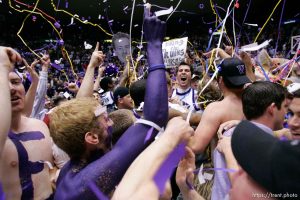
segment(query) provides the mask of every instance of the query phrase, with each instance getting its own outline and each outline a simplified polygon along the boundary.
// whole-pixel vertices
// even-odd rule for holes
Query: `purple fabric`
[[[4,193],[2,188],[2,184],[0,182],[0,200],[5,200],[5,193]]]
[[[12,132],[10,132],[11,134],[9,135],[10,139],[16,139],[24,142],[25,141],[36,140],[40,140],[45,138],[43,134],[41,132],[37,131],[32,131],[30,132],[24,132],[16,134]]]
[[[95,183],[91,181],[89,184],[89,186],[90,190],[94,193],[98,200],[109,200],[109,198],[101,192]]]
[[[59,71],[63,70],[62,69],[60,65],[53,63],[49,64],[54,68],[58,70]]]
[[[163,194],[164,192],[167,180],[170,178],[174,170],[177,166],[181,158],[184,156],[185,152],[185,144],[181,143],[170,153],[168,157],[162,164],[160,168],[156,173],[154,177],[154,181],[159,190],[160,194]]]
[[[186,183],[189,189],[192,190],[194,189],[194,187],[186,178]]]
[[[149,141],[144,144],[144,141],[150,127],[143,124],[135,124],[127,129],[115,145],[112,150],[95,160],[88,163],[82,163],[78,160],[72,159],[64,166],[59,176],[57,183],[57,188],[54,199],[62,200],[73,199],[95,199],[95,196],[92,195],[87,188],[90,181],[94,181],[95,183],[103,193],[107,195],[114,190],[116,185],[118,184],[130,165],[134,160],[154,139],[158,131],[153,130],[153,133]],[[165,70],[161,69],[152,72],[148,75],[145,98],[144,111],[144,118],[157,124],[162,127],[166,125],[168,117],[168,109],[167,88]],[[164,37],[164,33],[152,32],[146,34],[153,40],[148,40],[148,46],[152,46],[148,49],[149,63],[153,63],[158,62],[163,63],[161,45],[157,45],[157,36],[161,42]],[[149,30],[150,28],[155,26],[158,21],[151,24],[145,22],[144,27]]]
[[[27,79],[31,82],[32,82],[32,78],[29,72],[26,73]]]
[[[151,136],[152,136],[153,130],[155,128],[151,127],[148,131],[146,136],[144,142],[145,143],[150,140]]]

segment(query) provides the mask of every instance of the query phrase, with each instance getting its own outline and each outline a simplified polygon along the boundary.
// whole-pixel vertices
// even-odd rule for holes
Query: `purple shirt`
[[[218,200],[225,199],[225,197],[229,192],[231,185],[229,178],[226,172],[220,170],[216,170],[214,176],[214,180],[212,190],[212,200]],[[213,157],[214,167],[217,168],[227,168],[225,158],[223,154],[221,153],[216,149],[215,148]],[[255,125],[259,127],[259,128],[272,135],[273,135],[273,131],[268,127],[262,124],[256,122],[250,121]],[[232,136],[233,130],[234,132],[235,127],[233,127],[222,134],[229,137]]]

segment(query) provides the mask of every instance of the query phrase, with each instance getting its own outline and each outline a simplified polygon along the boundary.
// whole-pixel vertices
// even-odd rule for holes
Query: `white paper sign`
[[[256,51],[261,49],[269,45],[269,44],[271,40],[272,39],[268,40],[264,42],[259,45],[253,46],[247,48],[243,48],[240,50],[245,51]]]
[[[182,61],[184,61],[187,45],[188,37],[183,38],[175,39],[164,42],[163,41],[162,47],[164,62],[165,66],[168,68],[175,67],[179,65]]]

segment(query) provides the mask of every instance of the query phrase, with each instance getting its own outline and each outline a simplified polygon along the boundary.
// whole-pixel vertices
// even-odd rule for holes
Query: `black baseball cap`
[[[292,193],[300,195],[300,140],[288,141],[282,141],[265,132],[249,121],[242,121],[234,130],[231,143],[233,153],[237,161],[240,165],[248,174],[251,178],[270,192],[277,194],[283,194],[287,193],[292,194]]]
[[[246,67],[244,63],[239,59],[235,58],[227,58],[223,60],[219,66],[219,69],[218,74],[230,82],[232,85],[237,86],[241,86],[247,83],[249,83],[251,82],[249,78],[246,75]]]
[[[127,95],[129,94],[129,89],[125,87],[119,86],[121,87],[116,88],[116,89],[113,94],[114,98],[114,102],[117,103],[118,99],[122,98]]]

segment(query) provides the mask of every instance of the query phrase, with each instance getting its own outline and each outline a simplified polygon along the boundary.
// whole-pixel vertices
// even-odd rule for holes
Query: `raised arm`
[[[214,102],[214,103],[209,104],[202,114],[201,120],[198,126],[195,131],[195,135],[191,138],[189,145],[195,153],[200,153],[204,152],[205,149],[213,138],[214,136],[217,132],[218,128],[221,124],[220,117],[218,114],[218,109],[216,109],[215,104],[218,102]]]
[[[83,81],[79,90],[77,94],[76,98],[83,97],[91,97],[93,92],[94,81],[94,77],[95,67],[99,66],[103,61],[104,59],[104,55],[102,51],[99,51],[99,44],[97,41],[96,47],[91,57],[91,59],[87,68]]]
[[[251,60],[251,59],[250,55],[245,52],[241,52],[240,55],[241,60],[245,63],[246,69],[246,74],[249,79],[250,79],[253,83],[256,79],[253,67]]]
[[[98,91],[99,89],[101,79],[103,76],[103,75],[105,68],[104,66],[100,65],[98,69],[98,74],[93,87],[93,91]]]
[[[42,71],[40,71],[39,83],[38,84],[37,90],[34,101],[33,110],[32,108],[31,116],[32,118],[41,119],[42,116],[39,115],[42,110],[44,109],[45,103],[45,97],[47,93],[48,74],[48,68],[50,65],[50,58],[48,55],[44,55],[41,61],[42,65]]]
[[[166,69],[164,65],[162,50],[162,45],[166,30],[166,26],[165,22],[161,21],[155,16],[150,16],[150,9],[146,8],[144,14],[144,29],[145,37],[147,41],[147,49],[149,68],[149,74],[147,80],[147,84],[145,98],[144,115],[145,119],[149,120],[153,122],[162,127],[166,124],[168,117],[168,109],[167,84],[165,72]]]
[[[135,160],[131,165],[122,179],[121,183],[118,186],[116,191],[115,191],[113,199],[143,199],[143,197],[147,196],[147,199],[157,199],[159,196],[159,191],[154,181],[154,177],[157,172],[164,161],[179,143],[187,141],[189,137],[193,134],[194,130],[190,127],[188,123],[184,121],[181,117],[176,117],[169,121],[166,130],[158,140],[154,142],[141,153]]]
[[[9,82],[8,76],[9,72],[13,69],[13,64],[16,62],[21,62],[22,60],[20,55],[15,51],[11,48],[5,47],[1,47],[0,45],[0,95],[1,93],[0,104],[1,107],[0,112],[0,155],[1,155],[3,147],[7,137],[8,132],[10,128],[11,120],[11,102]]]
[[[192,150],[188,147],[186,147],[186,153],[184,157],[180,162],[177,169],[176,174],[176,182],[182,194],[184,200],[204,200],[204,198],[203,197],[199,195],[197,191],[193,189],[194,176],[195,164],[195,155]]]
[[[165,23],[154,17],[150,17],[150,11],[147,7],[145,11],[144,28],[147,41],[149,46],[147,50],[149,55],[148,57],[151,70],[149,70],[149,74],[147,82],[144,109],[145,119],[153,122],[161,126],[165,126],[168,118],[168,107],[167,88],[165,72],[165,66],[163,65],[162,52],[161,47],[162,41],[165,35]],[[138,123],[129,128],[122,136],[111,151],[106,154],[100,159],[86,167],[97,171],[100,175],[96,177],[91,175],[85,174],[85,178],[89,180],[88,175],[93,180],[97,182],[102,192],[107,194],[112,191],[119,182],[132,162],[153,140],[157,132],[155,128],[149,140],[145,141],[147,134],[151,127],[150,126]]]
[[[25,106],[23,111],[22,112],[25,116],[29,117],[31,115],[33,106],[36,93],[39,81],[39,77],[34,68],[38,61],[35,61],[29,66],[25,59],[23,59],[23,63],[25,64],[26,68],[29,73],[31,77],[31,83],[29,88],[26,94],[25,99]]]

